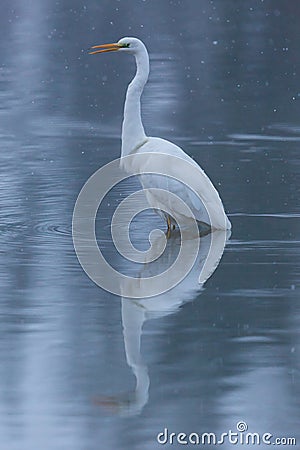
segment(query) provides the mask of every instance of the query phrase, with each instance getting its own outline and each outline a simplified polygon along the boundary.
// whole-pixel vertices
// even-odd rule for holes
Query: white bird
[[[122,129],[122,141],[121,158],[128,155],[153,154],[153,159],[157,154],[165,156],[162,169],[166,168],[166,173],[170,175],[170,170],[176,176],[180,171],[180,164],[174,169],[174,156],[185,161],[192,167],[191,173],[192,181],[191,185],[196,186],[196,193],[180,182],[171,178],[153,174],[149,175],[143,175],[146,171],[142,160],[134,157],[130,160],[132,166],[125,169],[130,172],[130,168],[134,172],[138,171],[141,175],[141,181],[144,188],[157,188],[174,194],[180,197],[191,210],[192,215],[187,215],[186,210],[183,215],[178,209],[178,203],[174,204],[168,197],[161,192],[150,193],[146,194],[149,205],[166,220],[168,228],[168,234],[174,229],[179,218],[188,224],[192,220],[209,225],[212,230],[217,229],[222,230],[231,228],[230,222],[224,211],[223,205],[218,193],[209,178],[196,162],[185,153],[180,147],[169,141],[156,137],[148,137],[145,133],[141,117],[141,96],[149,74],[149,58],[147,50],[143,42],[133,37],[124,37],[116,43],[106,44],[93,46],[90,54],[95,54],[116,51],[131,54],[135,57],[137,71],[134,78],[128,86],[124,108],[124,115]]]

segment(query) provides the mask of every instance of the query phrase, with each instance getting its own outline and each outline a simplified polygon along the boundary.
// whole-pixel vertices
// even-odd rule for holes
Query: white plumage
[[[159,213],[167,222],[169,231],[175,224],[179,220],[188,226],[189,222],[195,219],[200,222],[210,225],[212,229],[230,229],[231,225],[226,215],[219,195],[209,178],[196,162],[191,158],[178,146],[166,140],[156,137],[147,137],[145,133],[141,118],[141,106],[140,99],[149,74],[149,59],[146,47],[139,39],[130,37],[120,39],[116,44],[107,44],[93,47],[92,54],[113,51],[126,52],[134,55],[136,62],[137,70],[134,78],[128,87],[124,109],[124,117],[122,129],[122,149],[121,156],[133,155],[129,160],[124,159],[124,169],[130,173],[139,173],[144,188],[157,188],[166,191],[146,194],[149,205]],[[142,175],[148,172],[147,162],[150,166],[157,154],[165,156],[160,164],[160,169],[165,169],[167,174],[178,178],[182,176],[179,158],[192,165],[191,174],[191,183],[196,193],[180,182],[169,177],[154,174]],[[178,206],[178,202],[174,203],[168,192],[175,194],[180,197],[191,210],[192,215],[187,215],[186,211],[183,213]],[[189,164],[184,164],[185,176],[189,176]],[[134,158],[135,155],[147,154],[144,159]],[[171,214],[164,212],[166,208]]]

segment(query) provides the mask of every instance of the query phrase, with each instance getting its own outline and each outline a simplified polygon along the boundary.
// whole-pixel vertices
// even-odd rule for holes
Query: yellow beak
[[[94,49],[98,49],[99,50],[94,50],[88,53],[94,55],[95,54],[107,52],[116,51],[120,49],[120,45],[117,43],[113,43],[109,44],[97,45],[90,48]]]

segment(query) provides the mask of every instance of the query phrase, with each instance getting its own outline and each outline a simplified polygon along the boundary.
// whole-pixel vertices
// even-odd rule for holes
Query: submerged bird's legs
[[[166,235],[168,239],[171,236],[171,232],[173,229],[174,231],[176,227],[175,224],[172,224],[171,219],[172,218],[168,215],[166,216],[167,224],[167,230]]]
[[[171,220],[169,215],[167,215],[167,228],[168,226],[166,234],[167,238],[169,238],[171,234]]]

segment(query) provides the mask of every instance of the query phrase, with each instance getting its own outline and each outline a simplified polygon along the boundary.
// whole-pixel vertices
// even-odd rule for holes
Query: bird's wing
[[[208,215],[211,226],[218,229],[222,229],[230,227],[229,222],[225,215],[222,203],[218,193],[209,178],[197,163],[191,158],[178,146],[164,139],[151,137],[138,151],[139,154],[143,153],[147,153],[143,159],[142,167],[137,168],[141,174],[149,172],[148,168],[151,167],[156,154],[160,154],[160,165],[159,169],[164,173],[164,166],[166,173],[171,177],[166,177],[153,174],[142,177],[142,183],[144,187],[154,187],[169,191],[179,196],[191,209],[197,220],[207,222]],[[182,179],[186,180],[186,186],[179,182],[177,179]],[[190,165],[180,164],[180,160],[186,161]],[[163,204],[163,197],[158,200]],[[189,186],[193,188],[195,192],[191,189],[185,187]],[[165,154],[165,160],[162,158]]]

